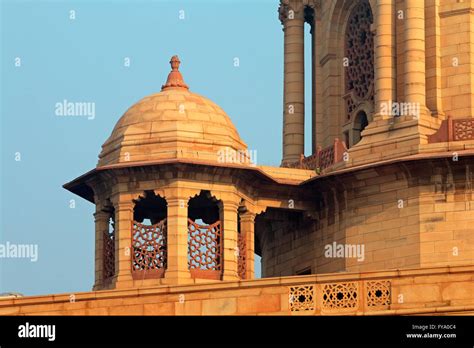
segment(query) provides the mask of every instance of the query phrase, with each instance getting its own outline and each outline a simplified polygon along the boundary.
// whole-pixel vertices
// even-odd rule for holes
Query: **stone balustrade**
[[[190,285],[179,285],[117,290],[108,290],[82,293],[0,299],[0,315],[266,315],[365,315],[466,314],[474,314],[474,266],[455,266],[357,273],[346,273],[270,278],[241,281],[229,281],[218,283],[206,283]]]

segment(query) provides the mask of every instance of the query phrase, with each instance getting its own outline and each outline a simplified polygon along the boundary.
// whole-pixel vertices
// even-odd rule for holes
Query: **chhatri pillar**
[[[112,197],[112,201],[115,211],[115,274],[112,280],[112,288],[127,288],[132,286],[133,282],[131,270],[132,256],[133,252],[131,238],[131,227],[133,219],[133,202],[130,197],[130,195],[117,193]]]
[[[254,243],[255,222],[256,214],[250,211],[246,210],[240,214],[240,228],[241,238],[243,238],[245,247],[245,253],[243,256],[244,263],[241,266],[245,275],[244,279],[253,279],[255,276],[255,270]]]
[[[223,280],[239,280],[238,263],[239,250],[238,247],[238,214],[239,200],[237,196],[233,195],[226,195],[226,197],[222,199],[221,210],[221,219],[223,222],[223,228],[224,232],[223,237]]]
[[[188,283],[191,276],[188,266],[188,200],[186,197],[177,195],[169,196],[167,194],[167,207],[168,211],[167,220],[167,251],[168,255],[167,260],[167,268],[165,272],[165,281],[173,284]],[[178,190],[172,190],[176,192]]]
[[[284,78],[283,144],[283,157],[282,164],[298,161],[304,152],[304,115],[305,107],[304,100],[305,96],[304,51],[304,25],[305,23],[304,2],[300,0],[283,0],[280,5],[279,12],[280,21],[282,22],[284,34]]]
[[[96,290],[102,288],[104,284],[104,281],[108,278],[105,271],[103,253],[104,255],[104,245],[106,241],[105,237],[108,229],[109,229],[109,221],[110,215],[106,212],[105,212],[100,204],[96,204],[96,212],[94,213],[95,225],[95,280],[93,290]],[[111,265],[111,274],[114,274],[114,266]]]

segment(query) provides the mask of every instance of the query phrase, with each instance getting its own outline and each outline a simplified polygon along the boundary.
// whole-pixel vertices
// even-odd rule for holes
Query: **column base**
[[[162,280],[163,284],[189,284],[194,282],[194,281],[191,276],[191,274],[189,270],[181,271],[171,271],[167,270],[163,279]]]
[[[363,132],[361,141],[348,150],[349,160],[344,167],[349,167],[371,163],[412,155],[418,153],[420,145],[427,142],[426,137],[421,134],[419,128],[419,120],[411,117],[398,117],[394,119],[382,119],[371,122]]]
[[[109,288],[116,289],[133,288],[134,286],[134,282],[133,278],[131,274],[126,274],[128,275],[120,275],[113,277],[111,283],[111,287]]]
[[[360,142],[348,150],[349,156],[349,161],[340,167],[346,168],[357,165],[360,165],[403,157],[420,153],[422,147],[428,145],[428,136],[436,132],[440,127],[442,120],[432,116],[423,112],[420,117],[406,116],[402,116],[389,119],[380,119],[375,118],[362,133],[362,138]]]
[[[222,280],[227,281],[233,281],[240,280],[240,278],[236,272],[224,272],[222,279]]]

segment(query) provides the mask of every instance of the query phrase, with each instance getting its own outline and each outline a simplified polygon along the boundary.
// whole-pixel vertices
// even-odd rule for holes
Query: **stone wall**
[[[299,223],[287,222],[289,211],[268,211],[257,219],[256,231],[258,239],[261,243],[263,276],[289,276],[311,267],[311,273],[352,271],[363,271],[415,267],[472,264],[474,259],[474,227],[473,158],[460,158],[456,163],[450,158],[437,158],[375,166],[355,171],[323,176],[305,184],[309,191],[313,189],[320,208],[314,214],[302,214]],[[356,257],[326,257],[325,247],[335,242],[344,245],[364,246],[363,260],[359,261]]]
[[[445,315],[474,314],[474,266],[459,266],[417,269],[413,270],[336,274],[277,278],[195,285],[167,286],[122,290],[110,290],[72,294],[64,294],[28,297],[13,299],[0,299],[0,315],[393,315],[428,314]]]

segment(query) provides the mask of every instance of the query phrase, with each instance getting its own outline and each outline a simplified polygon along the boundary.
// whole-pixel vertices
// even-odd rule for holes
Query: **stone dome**
[[[134,162],[151,162],[174,159],[187,159],[219,162],[219,151],[226,151],[233,150],[242,153],[246,153],[247,147],[240,137],[230,118],[219,106],[208,99],[194,93],[190,92],[179,71],[180,60],[175,55],[170,61],[172,68],[165,85],[162,86],[162,91],[144,98],[129,108],[117,123],[110,136],[103,145],[99,158],[98,167],[119,163]]]

